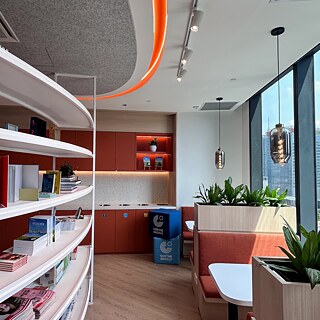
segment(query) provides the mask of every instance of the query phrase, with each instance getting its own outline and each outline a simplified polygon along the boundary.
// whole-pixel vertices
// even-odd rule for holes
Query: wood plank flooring
[[[146,254],[123,254],[119,255],[95,255],[94,304],[88,307],[88,311],[85,320],[179,320],[200,320],[201,318],[195,305],[195,301],[191,286],[191,278],[190,263],[188,259],[182,259],[180,266],[172,265],[154,264],[152,260],[152,255]]]

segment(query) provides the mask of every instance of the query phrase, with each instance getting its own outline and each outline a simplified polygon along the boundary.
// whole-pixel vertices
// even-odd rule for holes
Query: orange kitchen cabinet
[[[140,210],[135,210],[135,252],[144,253],[151,253],[153,250],[153,239],[151,235],[149,234],[148,229],[148,218],[149,210],[142,210],[138,209]]]
[[[76,145],[92,151],[93,147],[93,132],[91,131],[76,131],[75,136],[75,143]],[[87,158],[81,159],[83,158],[77,158],[76,161],[76,170],[83,171],[92,171],[92,158]]]
[[[62,130],[60,134],[60,139],[61,141],[73,144],[76,144],[76,131],[72,130]],[[59,170],[61,166],[62,165],[66,162],[65,161],[69,163],[75,171],[76,167],[76,158],[56,158],[56,169]]]
[[[115,238],[116,226],[116,212],[113,210],[99,210],[95,212],[95,240],[94,253],[111,253],[115,252],[115,244],[116,236]]]
[[[123,171],[134,171],[135,169],[135,133],[121,132],[117,132],[115,136],[116,138],[116,144],[115,142],[116,148],[115,154],[116,156],[116,170]]]
[[[98,131],[96,135],[96,171],[112,171],[116,170],[116,158],[115,154],[116,150],[115,143],[115,132]]]
[[[116,210],[116,226],[115,231],[116,233],[115,238],[115,252],[120,253],[130,253],[135,252],[135,210]]]

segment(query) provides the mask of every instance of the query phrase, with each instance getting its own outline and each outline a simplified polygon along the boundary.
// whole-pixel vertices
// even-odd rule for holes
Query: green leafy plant
[[[304,227],[300,226],[301,234],[307,240],[303,243],[299,238],[286,220],[284,218],[285,224],[283,231],[289,251],[282,247],[280,248],[288,257],[291,262],[291,267],[281,266],[273,264],[270,265],[271,268],[277,270],[284,272],[293,273],[297,277],[300,282],[310,282],[312,290],[315,286],[315,285],[320,283],[320,232],[316,233],[314,230],[307,232]]]
[[[157,138],[155,138],[149,142],[149,145],[153,145],[157,146]]]
[[[265,195],[264,193],[265,198],[269,203],[270,206],[280,207],[281,206],[287,206],[285,205],[287,204],[283,203],[288,191],[287,189],[282,193],[279,195],[278,193],[280,189],[281,188],[277,188],[272,190],[267,186],[265,190]]]
[[[74,173],[72,166],[67,162],[65,162],[60,168],[62,178],[63,177],[68,177],[75,174]]]
[[[236,205],[240,203],[243,200],[242,195],[244,189],[244,185],[242,184],[234,188],[232,186],[232,180],[230,176],[226,181],[225,179],[225,188],[223,192],[223,197],[222,197],[225,203],[231,205]]]
[[[263,189],[258,189],[251,192],[248,187],[249,186],[244,186],[244,191],[242,195],[242,198],[244,202],[247,206],[263,206],[267,204],[268,203],[266,199],[265,198],[265,193]]]
[[[216,205],[221,203],[223,195],[221,188],[216,184],[211,186],[207,189],[205,188],[203,184],[200,186],[199,185],[199,190],[198,195],[197,195],[193,198],[201,199],[203,203],[209,204],[212,205]]]

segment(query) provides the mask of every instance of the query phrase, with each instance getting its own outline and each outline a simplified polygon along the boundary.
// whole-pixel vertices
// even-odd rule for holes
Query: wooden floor
[[[174,320],[178,319],[189,320],[201,320],[200,316],[194,304],[194,297],[191,286],[191,280],[190,263],[188,259],[182,259],[180,266],[172,265],[154,264],[152,261],[152,255],[146,254],[136,254],[132,255],[127,254],[123,255],[95,255],[94,304],[88,307],[86,320]]]

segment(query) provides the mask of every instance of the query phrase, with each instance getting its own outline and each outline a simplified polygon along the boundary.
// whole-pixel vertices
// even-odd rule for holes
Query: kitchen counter
[[[120,204],[114,203],[108,203],[108,206],[104,206],[98,205],[95,207],[95,210],[136,210],[140,209],[142,210],[147,209],[145,210],[156,209],[176,209],[176,206],[170,205],[152,204],[152,203],[144,205],[134,204],[130,204],[126,206]]]

